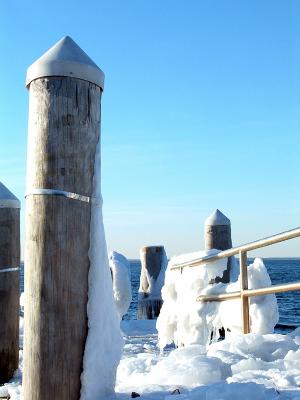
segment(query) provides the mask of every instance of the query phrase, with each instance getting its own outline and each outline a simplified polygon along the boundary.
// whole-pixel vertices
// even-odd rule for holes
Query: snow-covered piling
[[[141,266],[140,285],[139,289],[138,308],[137,319],[154,319],[158,317],[162,304],[161,291],[164,281],[165,272],[167,265],[167,257],[163,246],[149,246],[141,248],[140,252]]]
[[[230,249],[232,246],[231,231],[231,221],[222,213],[217,209],[206,219],[205,224],[204,232],[205,240],[205,250],[209,250],[213,249],[224,250]],[[227,269],[223,273],[222,277],[217,277],[210,283],[229,283],[230,279],[230,267],[232,262],[232,258],[230,257],[228,258]]]
[[[109,264],[112,278],[113,282],[113,293],[119,319],[122,320],[122,318],[127,312],[129,308],[132,298],[131,279],[130,264],[126,257],[116,251],[112,251],[109,255]]]
[[[95,214],[99,220],[92,225],[102,226],[102,214],[93,212],[93,208],[101,207],[101,192],[94,190],[95,158],[100,151],[100,102],[104,79],[104,74],[71,38],[64,37],[28,68],[26,82],[29,92],[29,121],[27,167],[26,243],[25,258],[25,331],[23,392],[24,400],[47,400],[58,399],[79,400],[83,359],[88,330],[87,310],[89,269],[95,259],[106,265],[95,265],[109,270],[104,238],[99,236],[103,242],[91,249],[91,224]],[[111,290],[109,279],[106,290]],[[95,284],[95,271],[91,284]],[[94,257],[95,249],[100,256]],[[101,180],[99,172],[96,179]],[[88,309],[94,309],[91,303]]]
[[[0,385],[11,379],[15,371],[18,367],[19,355],[19,306],[20,258],[20,202],[0,181],[0,294],[0,321]]]

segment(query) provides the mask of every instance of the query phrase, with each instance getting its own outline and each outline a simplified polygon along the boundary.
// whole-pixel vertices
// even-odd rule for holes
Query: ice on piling
[[[83,363],[83,371],[81,377],[81,400],[94,400],[97,398],[114,399],[115,397],[114,391],[117,367],[121,356],[123,345],[123,340],[120,329],[118,316],[113,296],[112,283],[104,231],[102,212],[102,205],[95,202],[91,206],[90,241],[89,257],[90,261],[88,302],[87,308],[88,320],[88,334],[85,349]],[[100,176],[101,172],[100,161],[100,140],[96,149],[95,169],[95,174],[93,180],[93,198],[101,199],[101,193]]]
[[[161,290],[164,283],[165,273],[168,263],[165,250],[163,246],[148,246],[142,248],[140,252],[141,260],[141,268],[140,283],[138,295],[138,306],[137,319],[155,319],[158,317],[162,305]]]
[[[113,293],[118,315],[120,321],[125,314],[126,314],[129,308],[132,299],[131,280],[130,265],[126,257],[116,251],[112,251],[109,255],[109,264],[111,271],[112,275],[113,287]]]
[[[157,323],[157,327],[159,339],[159,345],[162,349],[168,344],[175,343],[177,347],[193,344],[200,344],[205,345],[219,338],[219,329],[224,328],[227,336],[239,334],[242,328],[241,313],[241,299],[230,300],[222,302],[197,302],[196,298],[201,295],[235,292],[240,290],[240,283],[237,262],[233,263],[231,270],[231,282],[227,284],[220,283],[216,284],[209,284],[212,279],[220,275],[227,267],[227,258],[196,267],[183,269],[182,274],[179,269],[171,271],[173,265],[210,255],[215,254],[217,250],[210,250],[173,257],[169,262],[165,278],[165,284],[162,290],[163,305]],[[264,334],[272,333],[279,317],[277,303],[275,295],[268,295],[251,298],[250,307],[251,332]],[[266,269],[261,259],[256,259],[248,268],[249,289],[270,286],[271,282]]]
[[[160,270],[158,276],[156,277],[150,273],[149,269],[146,265],[142,265],[142,269],[146,279],[147,284],[145,284],[141,276],[140,283],[139,291],[138,295],[140,300],[145,298],[153,300],[161,300],[161,290],[164,284],[165,274],[166,269],[168,264],[167,256],[165,250],[162,246],[153,246],[158,247],[161,251],[161,255]],[[141,256],[142,264],[145,262]]]

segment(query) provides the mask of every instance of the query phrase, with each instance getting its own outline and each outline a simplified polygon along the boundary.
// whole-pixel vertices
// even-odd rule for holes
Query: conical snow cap
[[[17,197],[13,195],[13,193],[8,190],[4,184],[0,182],[0,208],[20,208],[20,202],[17,198]]]
[[[77,44],[68,36],[66,36],[59,41],[37,60],[27,69],[26,86],[28,87],[33,80],[44,77],[53,76],[65,76],[77,78],[88,81],[97,85],[103,90],[104,88],[104,74],[101,70]]]
[[[217,209],[206,219],[205,224],[206,225],[214,226],[217,225],[231,225],[231,223],[229,219],[221,212]]]

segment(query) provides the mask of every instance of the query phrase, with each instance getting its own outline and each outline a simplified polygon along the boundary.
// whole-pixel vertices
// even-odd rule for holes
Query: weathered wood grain
[[[18,271],[0,273],[0,366],[0,385],[11,379],[15,371],[18,367],[19,355],[19,301],[20,273]],[[0,271],[7,268],[20,266],[20,210],[17,208],[0,208]]]
[[[88,289],[90,217],[91,212],[89,203],[57,196],[29,195],[27,198],[26,227],[25,274],[25,335],[23,389],[24,400],[49,400],[54,398],[64,400],[78,400],[80,396],[80,379],[84,349],[87,333],[87,303]],[[51,77],[34,80],[30,85],[27,191],[31,188],[58,189],[91,197],[96,146],[99,139],[101,90],[97,85],[79,79],[63,77]]]

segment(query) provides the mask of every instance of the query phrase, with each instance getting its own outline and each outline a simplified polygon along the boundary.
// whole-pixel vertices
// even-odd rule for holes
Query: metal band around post
[[[7,267],[3,269],[0,269],[0,273],[12,272],[19,271],[20,269],[20,267]]]
[[[32,189],[25,194],[25,198],[26,198],[31,195],[49,195],[60,196],[71,199],[93,204],[96,205],[101,205],[102,203],[102,199],[92,198],[91,197],[78,194],[61,190],[57,189],[47,189],[35,188],[37,189]]]

